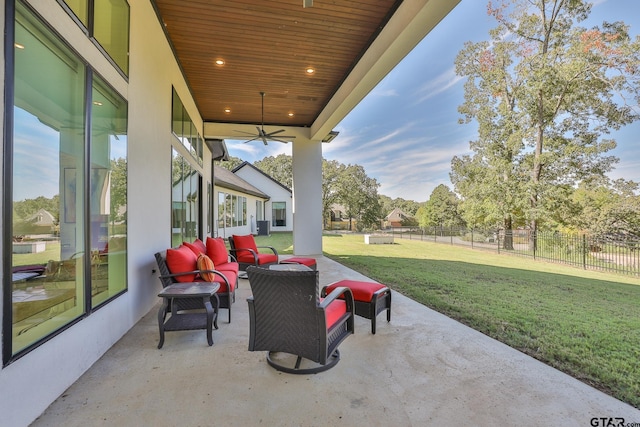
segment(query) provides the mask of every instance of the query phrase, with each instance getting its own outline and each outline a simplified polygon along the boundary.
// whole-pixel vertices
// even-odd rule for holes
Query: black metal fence
[[[502,230],[471,229],[460,227],[431,227],[426,229],[402,227],[385,230],[396,238],[436,242],[494,251],[501,254],[508,254],[570,265],[583,268],[635,275],[640,275],[640,239],[621,235],[611,235],[595,236],[584,234],[569,234],[539,231],[535,233],[529,230],[513,230],[509,232]]]

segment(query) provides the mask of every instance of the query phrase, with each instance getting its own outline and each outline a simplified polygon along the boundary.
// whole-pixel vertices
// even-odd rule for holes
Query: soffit
[[[205,124],[205,137],[231,137],[229,128],[220,128],[208,133],[206,124],[260,124],[262,120],[260,92],[264,92],[264,123],[296,129],[316,127],[305,136],[323,138],[390,70],[457,4],[459,0],[314,0],[312,7],[303,8],[303,0],[153,0]],[[367,56],[376,60],[365,70],[355,71]],[[215,65],[217,59],[225,60],[223,66]],[[310,75],[305,70],[311,67],[316,71]]]

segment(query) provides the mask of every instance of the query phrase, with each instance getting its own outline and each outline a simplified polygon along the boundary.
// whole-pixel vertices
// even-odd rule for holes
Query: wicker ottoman
[[[350,288],[353,294],[355,306],[355,314],[371,320],[371,330],[372,334],[376,334],[376,317],[381,311],[387,310],[387,320],[389,323],[391,316],[391,292],[389,288],[384,285],[376,283],[350,280],[341,280],[326,287],[323,292],[323,295],[329,294],[335,287],[346,287]]]
[[[315,271],[316,269],[316,260],[312,258],[298,257],[294,257],[290,258],[284,259],[280,261],[280,264],[300,264],[305,265]]]

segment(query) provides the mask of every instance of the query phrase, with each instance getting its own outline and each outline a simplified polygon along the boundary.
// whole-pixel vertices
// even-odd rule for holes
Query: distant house
[[[16,234],[29,235],[33,235],[50,234],[55,233],[57,222],[53,214],[41,207],[39,210],[24,220],[24,222],[17,224],[14,231]]]
[[[264,192],[231,171],[220,166],[214,165],[214,218],[216,218],[213,232],[214,236],[227,237],[233,235],[260,234],[258,228],[258,221],[263,221],[265,217],[265,203],[270,200],[270,195]]]
[[[349,230],[349,225],[355,228],[356,220],[354,219],[350,220],[345,207],[339,204],[333,204],[331,207],[329,222],[325,224],[325,229],[330,230]]]
[[[384,228],[393,227],[401,227],[405,225],[407,220],[408,221],[414,218],[408,215],[398,208],[394,208],[384,219]]]
[[[268,196],[261,207],[256,205],[256,221],[267,221],[270,231],[293,231],[293,207],[292,190],[248,162],[244,162],[231,171],[236,175]]]
[[[42,227],[53,227],[56,223],[55,217],[49,212],[45,209],[41,208],[33,215],[25,220],[35,226]]]

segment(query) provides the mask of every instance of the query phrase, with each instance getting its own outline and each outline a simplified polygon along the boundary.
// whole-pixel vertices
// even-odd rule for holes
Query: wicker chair
[[[256,246],[256,245],[253,235],[248,235],[242,236],[234,235],[228,237],[231,254],[235,257],[239,264],[240,271],[246,271],[246,268],[251,265],[264,267],[273,264],[278,264],[279,260],[279,257],[276,249],[270,246]],[[261,254],[259,249],[269,249]]]
[[[235,299],[235,282],[232,286],[222,272],[215,270],[206,270],[216,274],[216,282],[220,282],[219,278],[225,281],[226,286],[221,286],[221,290],[217,294],[219,301],[219,308],[224,308],[228,309],[228,320],[231,321],[231,306]],[[200,273],[199,271],[186,272],[172,274],[169,269],[166,262],[166,251],[162,251],[155,254],[156,261],[159,269],[160,274],[159,278],[164,288],[177,282],[176,277],[189,274]],[[184,310],[199,309],[203,308],[202,298],[183,298],[175,301],[176,307],[169,307],[169,310]]]
[[[277,370],[295,374],[307,374],[325,371],[336,365],[340,359],[339,344],[354,332],[354,305],[351,290],[345,287],[336,289],[324,299],[319,298],[318,271],[276,271],[250,266],[247,271],[253,296],[248,298],[250,327],[249,351],[267,351],[267,362]],[[301,361],[306,358],[305,367],[301,367]]]

